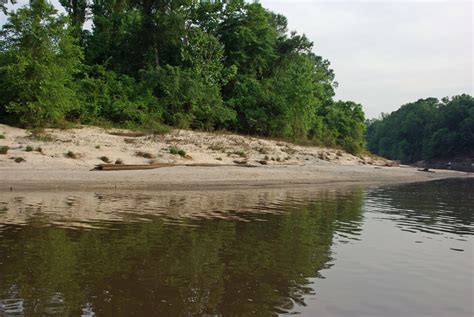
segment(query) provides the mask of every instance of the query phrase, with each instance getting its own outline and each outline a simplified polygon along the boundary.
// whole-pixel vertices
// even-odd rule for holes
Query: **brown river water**
[[[474,179],[460,179],[392,186],[301,189],[264,189],[229,191],[143,192],[0,192],[0,316],[269,316],[298,314],[302,316],[436,316],[462,317],[474,316]]]

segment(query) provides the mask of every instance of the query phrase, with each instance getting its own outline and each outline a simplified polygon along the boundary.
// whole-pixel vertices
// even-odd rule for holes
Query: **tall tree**
[[[0,2],[0,11],[1,11],[5,14],[7,14],[8,10],[7,9],[8,2],[13,3],[11,4],[16,4],[17,0],[8,0]]]
[[[381,119],[369,122],[367,132],[368,148],[375,153],[393,159],[397,159],[409,164],[424,159],[450,157],[460,155],[474,155],[474,97],[467,95],[461,95],[451,98],[445,98],[441,101],[435,98],[428,98],[404,105],[389,115],[383,115]]]
[[[72,26],[74,27],[76,32],[79,37],[82,32],[82,28],[86,20],[87,9],[89,4],[87,0],[60,0],[60,2],[67,12],[70,18]]]
[[[51,123],[57,123],[63,119],[67,111],[75,106],[75,91],[70,87],[74,75],[78,70],[81,63],[82,53],[68,26],[68,19],[62,15],[58,15],[56,9],[45,0],[33,0],[29,7],[20,8],[9,16],[8,22],[4,25],[0,34],[0,83],[2,93],[0,103],[3,107],[3,111],[16,116],[21,124],[33,126],[39,126]]]

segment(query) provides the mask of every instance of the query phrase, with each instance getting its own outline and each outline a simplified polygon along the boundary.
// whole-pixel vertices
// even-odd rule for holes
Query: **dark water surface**
[[[56,192],[0,193],[0,316],[265,316],[293,314],[314,316],[473,316],[474,180],[454,180],[376,188],[367,188],[183,192],[157,192],[123,193],[119,192],[73,193]]]

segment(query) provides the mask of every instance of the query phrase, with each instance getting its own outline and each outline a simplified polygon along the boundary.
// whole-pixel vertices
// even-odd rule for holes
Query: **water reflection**
[[[460,235],[472,234],[474,230],[474,180],[470,179],[465,181],[449,180],[391,187],[383,187],[369,191],[366,200],[366,204],[371,212],[377,213],[383,218],[395,221],[397,226],[406,231],[415,233],[422,232],[433,234],[453,233]]]
[[[74,315],[160,315],[171,316],[211,314],[245,315],[249,314],[266,315],[287,312],[295,306],[304,305],[304,296],[314,291],[308,285],[308,278],[318,276],[318,271],[331,265],[331,245],[336,238],[346,242],[357,237],[362,218],[361,209],[363,198],[362,190],[341,191],[327,190],[322,192],[302,191],[171,193],[159,194],[79,193],[68,195],[57,193],[33,193],[26,195],[11,193],[2,195],[0,262],[0,298],[6,299],[3,310],[11,312],[25,311],[26,315],[45,314]]]
[[[428,236],[444,235],[466,241],[474,232],[472,206],[474,182],[440,182],[373,189],[279,190],[178,192],[22,193],[0,193],[0,315],[33,315],[132,316],[249,315],[264,316],[298,312],[308,304],[308,299],[318,297],[320,280],[338,264],[336,252],[340,246],[355,248],[369,242],[368,252],[361,249],[359,258],[351,258],[354,272],[364,272],[370,280],[370,270],[354,267],[357,261],[368,261],[369,265],[378,262],[369,258],[372,250],[391,252],[386,246],[389,241],[370,241],[362,234],[383,228],[399,227],[395,232],[390,231],[391,243],[397,244],[402,233],[410,231]],[[385,277],[400,271],[395,266],[410,260],[404,253],[402,261],[393,261],[393,269],[386,267]],[[392,259],[402,258],[397,254],[390,254]],[[402,293],[404,289],[394,289],[394,293]],[[379,299],[381,315],[384,303]],[[342,306],[347,299],[340,298]],[[389,281],[379,287],[387,287]],[[412,248],[407,245],[403,252]]]

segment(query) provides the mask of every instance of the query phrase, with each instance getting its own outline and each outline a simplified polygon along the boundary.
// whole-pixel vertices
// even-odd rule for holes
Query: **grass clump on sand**
[[[56,138],[51,135],[47,134],[40,130],[33,130],[31,135],[28,137],[30,140],[44,142],[53,142],[57,140]]]
[[[5,139],[5,135],[1,134],[0,135],[0,139]]]
[[[208,149],[214,151],[218,151],[224,153],[226,148],[225,147],[225,146],[218,144],[213,144],[209,146]]]
[[[245,152],[241,151],[235,151],[230,154],[238,155],[238,156],[243,158],[247,158],[247,154]]]
[[[20,163],[25,162],[27,161],[23,158],[21,157],[17,157],[13,159],[15,160],[14,161],[17,163]]]
[[[169,150],[170,154],[176,155],[180,155],[182,157],[186,156],[186,152],[183,150],[173,146]]]
[[[32,152],[33,151],[33,147],[29,145],[27,147],[26,145],[25,151],[28,152]]]
[[[4,155],[8,153],[9,147],[7,146],[0,146],[0,154]]]
[[[79,157],[79,155],[78,154],[71,151],[68,151],[65,155],[65,157],[73,159],[78,159]]]
[[[141,157],[149,159],[155,158],[156,157],[152,154],[148,152],[138,151],[134,154],[138,157]]]
[[[111,163],[111,160],[106,156],[101,156],[99,159],[106,163]]]

